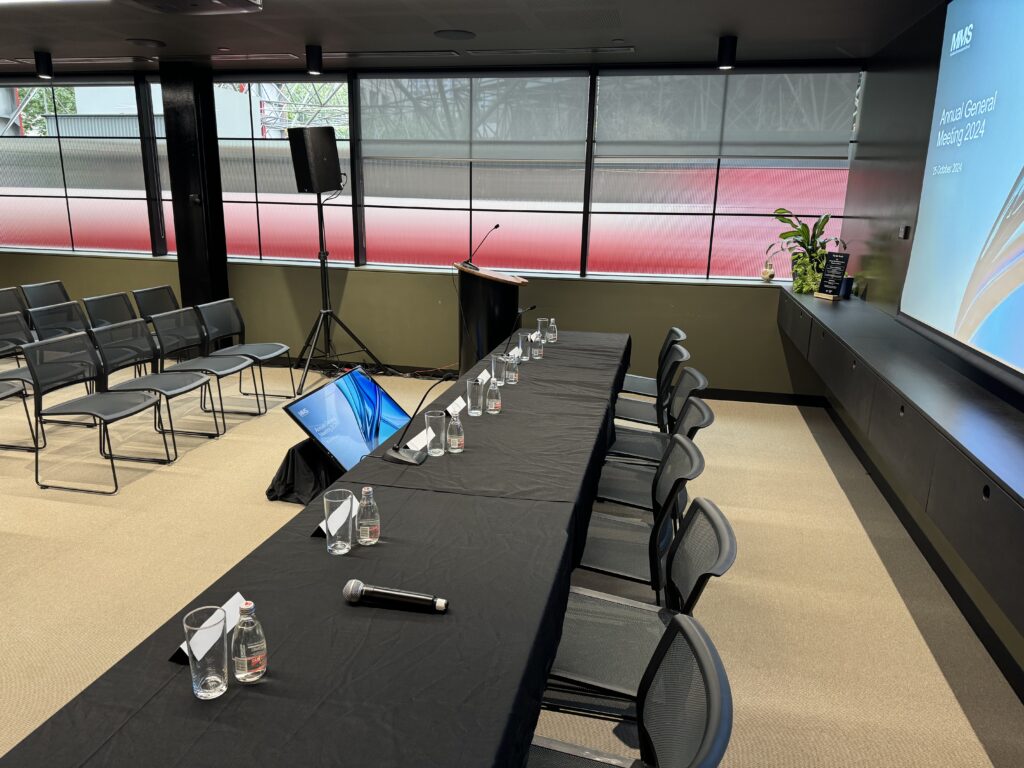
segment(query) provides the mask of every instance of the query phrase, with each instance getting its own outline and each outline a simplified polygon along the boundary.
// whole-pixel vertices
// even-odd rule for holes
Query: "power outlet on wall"
[[[910,225],[900,225],[898,232],[898,238],[902,240],[906,240],[910,239],[910,235],[911,229]]]

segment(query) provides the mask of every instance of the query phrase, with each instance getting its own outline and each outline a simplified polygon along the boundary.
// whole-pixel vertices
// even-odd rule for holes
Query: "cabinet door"
[[[778,315],[778,324],[784,335],[789,338],[804,357],[808,357],[812,321],[810,316],[804,308],[784,290],[780,292]]]
[[[990,596],[1019,632],[1024,632],[1024,559],[1024,510],[969,458],[948,440],[942,439],[937,448],[927,509],[927,514]]]
[[[864,435],[868,433],[871,404],[877,378],[860,359],[819,323],[815,322],[811,335],[809,347],[809,358],[812,365],[849,421]]]
[[[926,419],[889,385],[878,381],[875,387],[870,413],[868,450],[889,484],[906,507],[915,512],[924,512],[926,508],[937,443],[945,440]]]

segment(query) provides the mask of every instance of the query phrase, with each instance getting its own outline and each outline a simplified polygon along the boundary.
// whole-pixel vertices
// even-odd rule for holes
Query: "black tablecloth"
[[[327,555],[324,539],[309,536],[323,516],[316,501],[188,605],[221,604],[237,591],[255,602],[268,636],[271,672],[256,686],[233,684],[221,699],[201,703],[191,695],[189,669],[167,661],[182,639],[181,611],[0,760],[1,766],[189,766],[467,766],[523,766],[547,673],[557,647],[568,589],[574,539],[579,536],[578,494],[592,494],[591,452],[598,452],[615,381],[621,381],[628,358],[628,338],[567,334],[546,360],[528,364],[523,384],[509,389],[507,413],[470,420],[466,455],[428,460],[417,479],[401,467],[369,457],[337,485],[356,491],[369,480],[352,475],[392,470],[391,482],[373,481],[382,515],[383,542],[339,558]],[[340,590],[347,579],[432,593],[450,599],[448,615],[431,615],[345,604]],[[541,382],[550,374],[552,380],[566,375],[565,389],[543,394]],[[521,392],[533,404],[534,431],[517,403]],[[482,454],[493,450],[503,460],[490,475]],[[573,342],[580,346],[574,384],[569,379]],[[558,444],[560,451],[544,451],[544,442]],[[418,479],[421,488],[399,487]],[[458,471],[468,474],[459,488]]]

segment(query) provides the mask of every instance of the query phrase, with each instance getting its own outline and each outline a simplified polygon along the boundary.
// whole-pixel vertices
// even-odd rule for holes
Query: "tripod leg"
[[[318,341],[325,319],[325,315],[322,311],[314,328],[311,330],[312,344],[309,348],[305,362],[297,393],[299,396],[303,393],[308,373],[315,351],[316,342]]]
[[[311,326],[300,352],[296,359],[301,360],[307,356],[307,351],[312,352],[315,347],[315,337],[318,332],[320,323],[318,318],[318,322]]]

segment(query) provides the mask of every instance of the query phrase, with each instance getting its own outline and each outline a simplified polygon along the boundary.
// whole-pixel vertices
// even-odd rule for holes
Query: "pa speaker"
[[[343,182],[336,142],[334,128],[327,127],[288,128],[288,136],[298,191],[319,193],[336,191],[342,189]]]

